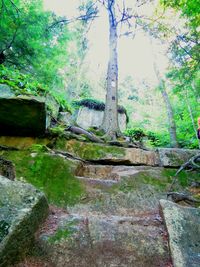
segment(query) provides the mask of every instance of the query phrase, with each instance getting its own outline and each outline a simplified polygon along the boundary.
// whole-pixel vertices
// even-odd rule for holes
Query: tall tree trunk
[[[112,140],[117,138],[116,137],[120,135],[120,131],[118,121],[118,114],[117,110],[118,102],[118,59],[117,48],[118,40],[117,29],[117,25],[115,15],[115,1],[111,0],[108,0],[108,4],[109,28],[109,58],[107,74],[107,81],[105,110],[103,120],[101,127],[104,131],[107,137]]]
[[[170,138],[170,143],[172,147],[178,147],[177,137],[176,132],[176,126],[174,118],[174,114],[172,106],[167,92],[165,82],[162,78],[156,65],[156,64],[154,60],[154,70],[157,78],[160,85],[161,93],[166,107],[168,120],[168,127]]]
[[[172,107],[168,94],[166,90],[165,82],[163,80],[162,82],[161,89],[161,93],[166,106],[168,119],[169,126],[170,142],[172,147],[178,147],[177,137],[176,132],[176,126],[174,118],[174,115]]]
[[[174,118],[174,114],[172,106],[166,89],[166,85],[164,80],[163,80],[159,71],[157,67],[155,54],[153,50],[153,45],[152,40],[150,37],[151,46],[152,44],[152,49],[154,60],[153,64],[154,70],[160,86],[162,97],[164,101],[166,107],[168,120],[168,127],[170,138],[170,143],[172,147],[178,147],[177,137],[176,130],[176,124]]]

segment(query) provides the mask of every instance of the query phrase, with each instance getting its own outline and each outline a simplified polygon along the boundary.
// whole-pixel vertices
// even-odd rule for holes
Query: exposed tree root
[[[200,153],[196,155],[191,158],[180,167],[174,176],[173,179],[172,183],[170,187],[170,192],[172,189],[172,188],[176,181],[177,177],[178,174],[185,169],[193,170],[200,169],[200,165],[196,162],[199,162],[200,160]]]
[[[66,128],[67,131],[71,131],[72,133],[79,134],[83,134],[87,136],[92,142],[103,143],[103,141],[95,135],[94,134],[87,131],[79,127],[75,126],[70,126]]]
[[[171,185],[169,189],[169,191],[171,191],[177,179],[177,175],[181,172],[186,169],[191,171],[194,170],[199,170],[200,168],[200,153],[192,157],[179,168],[175,174],[172,181]],[[193,199],[191,197],[184,193],[170,192],[168,194],[167,192],[167,197],[170,196],[174,202],[184,201],[189,204],[200,203],[200,202]]]
[[[196,200],[187,194],[186,193],[172,192],[168,192],[167,195],[167,199],[170,196],[173,202],[177,203],[183,201],[188,204],[193,205],[199,203],[200,203],[200,201]]]
[[[200,162],[200,153],[196,155],[191,158],[181,166],[178,170],[175,175],[176,177],[182,170],[186,169],[193,170],[200,169],[200,165],[197,163]]]

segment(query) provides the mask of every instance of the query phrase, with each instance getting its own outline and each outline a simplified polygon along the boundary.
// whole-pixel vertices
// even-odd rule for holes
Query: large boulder
[[[29,250],[31,246],[34,239],[34,234],[38,227],[40,223],[44,220],[48,213],[48,206],[47,201],[43,193],[34,188],[32,185],[10,180],[0,175],[0,266],[3,267],[9,266],[23,257]]]
[[[91,109],[87,107],[82,107],[82,105],[79,109],[76,121],[78,125],[84,129],[88,129],[91,127],[98,127],[102,124],[104,113],[104,111],[99,110]],[[125,113],[118,113],[118,119],[121,132],[122,130],[123,132],[126,128],[126,125],[127,117]]]
[[[183,207],[176,204],[172,202],[165,200],[160,200],[161,211],[166,225],[169,237],[169,242],[173,264],[174,267],[200,267],[200,209],[198,208]]]
[[[13,136],[0,136],[0,151],[1,149],[4,150],[6,149],[11,150],[20,150],[27,149],[31,147],[36,144],[45,145],[47,145],[50,141],[49,139],[45,138],[31,137]]]
[[[47,126],[46,123],[47,114],[45,100],[41,98],[35,97],[29,97],[20,96],[8,98],[0,97],[0,135],[6,135],[29,136],[36,136],[44,134]]]
[[[59,104],[51,94],[46,94],[43,96],[39,96],[32,95],[28,92],[18,91],[5,84],[0,84],[0,135],[21,136],[37,136],[44,135],[47,128],[50,124],[52,117],[57,119],[59,110]],[[23,95],[19,94],[23,92]]]

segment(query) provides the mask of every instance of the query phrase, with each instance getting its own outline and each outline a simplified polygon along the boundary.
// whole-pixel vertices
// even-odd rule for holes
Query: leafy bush
[[[72,113],[72,108],[68,101],[65,98],[62,94],[59,94],[55,92],[50,92],[50,93],[55,99],[59,104],[60,106],[60,111],[66,111]]]
[[[197,140],[196,137],[190,137],[192,138],[187,139],[189,138],[185,139],[186,138],[180,138],[178,141],[179,146],[182,148],[197,149],[199,148],[199,145]]]
[[[96,110],[100,111],[104,111],[105,109],[105,104],[101,101],[94,99],[90,98],[87,98],[83,99],[79,101],[74,101],[73,104],[74,107],[78,107],[82,106],[87,107],[87,108]]]
[[[156,132],[148,131],[146,134],[148,140],[150,145],[154,147],[169,147],[170,145],[170,141],[168,132]]]
[[[99,100],[94,99],[90,98],[86,98],[84,99],[83,99],[79,101],[74,101],[73,104],[75,106],[84,106],[89,108],[90,109],[98,110],[100,111],[104,111],[105,109],[105,103]],[[118,106],[118,112],[122,114],[126,114],[126,110],[123,106],[119,105]]]
[[[160,141],[157,135],[155,135],[157,134],[151,131],[148,131],[147,133],[147,137],[150,142],[151,145],[154,146],[159,146],[160,142]]]
[[[6,84],[12,88],[16,95],[21,95],[45,96],[48,94],[52,96],[59,104],[62,111],[67,111],[71,112],[71,108],[69,104],[64,98],[61,94],[52,91],[45,85],[36,81],[30,74],[25,74],[14,68],[8,67],[10,68],[3,66],[5,65],[0,65],[0,84]]]
[[[170,145],[169,134],[166,132],[162,132],[158,133],[150,131],[147,131],[147,133],[144,129],[140,128],[130,128],[125,131],[125,135],[130,137],[132,141],[137,141],[142,142],[145,138],[145,140],[148,146],[149,145],[155,147],[169,147]]]
[[[130,128],[132,129],[128,129],[125,131],[125,135],[131,137],[132,140],[139,141],[141,142],[146,135],[143,129],[139,128]]]
[[[15,92],[16,95],[24,94],[27,95],[33,95],[38,96],[36,95],[44,96],[49,91],[47,87],[46,86],[39,83],[32,78],[31,75],[22,73],[18,70],[14,68],[10,68],[3,66],[5,65],[0,65],[0,83],[9,85]]]

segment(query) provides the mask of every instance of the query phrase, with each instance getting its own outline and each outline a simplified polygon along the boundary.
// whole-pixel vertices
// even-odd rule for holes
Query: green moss
[[[86,146],[82,147],[82,156],[86,159],[97,159],[102,158],[108,156],[108,154],[112,155],[112,157],[115,157],[124,156],[125,154],[124,150],[120,148],[109,146],[103,146],[95,144],[89,144]],[[81,149],[79,145],[80,150],[81,152]]]
[[[56,233],[54,233],[56,234],[52,236],[47,240],[51,243],[54,243],[64,238],[67,238],[73,234],[73,231],[70,229],[58,229]]]
[[[53,128],[50,128],[50,134],[56,135],[59,136],[61,135],[62,136],[66,128],[66,126],[57,126]]]
[[[176,184],[183,187],[189,186],[193,181],[200,181],[200,173],[194,172],[181,171],[177,176],[177,182]],[[175,169],[163,169],[162,174],[162,176],[166,177],[169,179],[170,183],[174,177],[175,174],[177,170]]]
[[[139,188],[145,184],[147,184],[153,186],[156,191],[164,191],[167,187],[169,184],[166,178],[167,177],[160,177],[160,178],[153,175],[153,173],[147,172],[141,172],[137,174],[132,178],[124,179],[120,184],[118,188],[118,190],[122,191],[123,192],[128,192],[133,191]]]
[[[55,235],[50,236],[48,239],[48,240],[50,243],[54,243],[61,240],[62,239],[67,239],[71,237],[77,230],[77,227],[76,226],[78,222],[76,220],[72,220],[72,221],[67,222],[64,227],[65,228],[61,228],[57,229],[57,231],[53,234]]]
[[[93,127],[92,127],[87,130],[90,132],[91,132],[96,135],[101,137],[102,136],[105,134],[103,130]]]
[[[32,152],[47,152],[48,150],[48,148],[44,145],[38,144],[35,144],[31,145],[32,146],[28,149]]]
[[[41,153],[35,153],[31,156],[30,152],[24,151],[11,151],[3,156],[13,161],[16,167],[16,173],[18,179],[24,180],[32,184],[41,190],[45,193],[50,203],[56,204],[62,206],[68,205],[72,205],[78,202],[84,192],[83,187],[79,180],[74,177],[73,172],[74,164],[70,161],[58,156]]]
[[[56,147],[57,149],[66,150],[79,157],[88,160],[97,160],[111,156],[112,157],[117,157],[119,158],[124,156],[125,152],[124,148],[118,147],[101,145],[101,144],[81,142],[74,140],[73,140],[66,142],[66,140],[59,138],[56,143]]]
[[[171,184],[174,178],[174,176],[177,170],[175,169],[160,168],[158,169],[151,169],[147,171],[141,172],[137,174],[130,178],[123,179],[121,183],[118,185],[114,185],[110,190],[114,192],[118,190],[122,191],[123,192],[128,192],[133,191],[139,188],[143,185],[145,184],[153,186],[156,191],[160,191],[167,192],[167,191]],[[195,172],[191,172],[189,173],[185,171],[182,171],[177,177],[177,181],[175,185],[174,184],[174,189],[180,190],[178,189],[183,188],[184,188],[189,185],[192,181],[199,181],[200,179],[200,174],[199,174]]]

